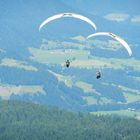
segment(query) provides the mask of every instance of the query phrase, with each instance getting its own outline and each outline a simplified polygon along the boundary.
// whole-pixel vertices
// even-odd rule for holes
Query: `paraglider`
[[[76,18],[84,21],[91,25],[96,31],[97,28],[94,22],[92,21],[88,18],[82,15],[74,13],[59,13],[61,14],[57,14],[50,17],[45,20],[41,23],[39,27],[39,31],[47,24],[52,21],[60,18],[69,17]]]
[[[66,67],[69,67],[70,65],[70,60],[67,60],[66,63]]]
[[[101,72],[99,71],[97,71],[96,75],[96,79],[102,78],[101,77]]]
[[[57,19],[66,17],[70,17],[82,20],[88,23],[89,24],[96,30],[97,28],[94,22],[92,21],[88,18],[82,15],[74,13],[59,13],[61,14],[57,14],[50,17],[45,20],[41,23],[39,27],[39,31],[46,25],[50,22]],[[66,67],[69,67],[70,66],[70,62],[68,59],[66,62]]]
[[[93,34],[92,34],[87,37],[87,39],[92,38],[90,37],[101,36],[103,35],[111,37],[123,45],[127,51],[130,57],[132,55],[132,51],[130,47],[127,43],[126,41],[125,41],[121,38],[113,33],[109,32],[98,32]],[[97,79],[101,78],[101,72],[99,71],[97,71],[96,76]]]
[[[87,37],[87,39],[92,38],[90,37],[101,36],[102,35],[109,36],[121,43],[125,48],[128,52],[129,56],[133,55],[132,54],[132,51],[130,47],[127,43],[127,42],[123,40],[123,39],[116,35],[110,32],[98,32],[93,34],[92,34]]]

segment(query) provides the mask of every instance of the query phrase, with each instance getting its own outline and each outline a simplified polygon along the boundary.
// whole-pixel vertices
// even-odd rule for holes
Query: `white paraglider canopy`
[[[132,51],[130,47],[127,43],[127,42],[123,40],[123,39],[116,35],[110,32],[98,32],[93,34],[92,34],[87,37],[87,39],[92,38],[90,37],[101,36],[102,35],[109,36],[121,43],[125,48],[128,52],[129,56],[133,55],[132,54]]]
[[[44,21],[43,21],[39,27],[39,32],[44,26],[45,25],[54,20],[57,19],[65,17],[71,17],[75,18],[80,19],[88,23],[89,24],[96,30],[97,28],[94,22],[92,21],[88,18],[82,15],[74,13],[59,13],[61,14],[57,14],[48,18]]]

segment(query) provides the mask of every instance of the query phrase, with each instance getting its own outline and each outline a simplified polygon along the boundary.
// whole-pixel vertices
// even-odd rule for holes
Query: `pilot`
[[[99,71],[97,71],[96,76],[97,79],[101,78],[101,72]]]
[[[66,67],[69,67],[70,65],[70,61],[68,59],[66,62]]]

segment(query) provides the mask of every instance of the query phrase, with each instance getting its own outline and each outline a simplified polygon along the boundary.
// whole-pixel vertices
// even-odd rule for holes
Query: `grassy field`
[[[101,111],[95,112],[91,112],[91,114],[102,115],[116,115],[123,116],[132,117],[138,119],[140,119],[140,110],[138,111],[124,110],[119,110],[115,111]]]
[[[130,103],[140,101],[140,95],[137,94],[127,93],[122,94],[124,95],[127,102],[128,103]]]
[[[91,93],[96,92],[96,91],[91,84],[85,83],[87,82],[77,81],[75,85],[80,88],[83,89],[84,92],[87,93]]]
[[[13,59],[7,58],[5,58],[1,60],[0,66],[14,67],[19,69],[23,69],[29,71],[35,71],[35,72],[39,70],[35,67],[31,65],[28,65],[26,62]]]
[[[136,77],[132,76],[130,77],[139,82],[140,82],[140,77]]]
[[[49,70],[49,72],[55,76],[56,76],[57,80],[61,82],[66,83],[64,84],[68,87],[72,87],[73,85],[74,84],[71,76],[67,76],[53,72],[54,71]]]
[[[105,97],[101,97],[99,101],[99,104],[103,105],[106,104],[110,104],[114,102],[112,99],[109,99]]]
[[[65,50],[65,51],[61,49],[57,50],[46,50],[33,48],[29,48],[29,50],[32,55],[31,59],[32,59],[38,62],[48,64],[63,64],[67,59],[71,60],[78,59],[83,60],[87,60],[89,55],[89,51],[81,50],[74,50],[68,49],[70,50]]]
[[[92,105],[97,104],[97,99],[91,96],[86,96],[82,98],[86,101],[87,105]]]
[[[45,94],[45,91],[44,91],[42,86],[38,85],[18,85],[20,86],[12,85],[4,84],[0,84],[0,96],[3,97],[1,98],[6,100],[9,99],[10,96],[14,93],[15,95],[19,95],[23,94],[28,93],[29,95],[41,93],[39,94]]]

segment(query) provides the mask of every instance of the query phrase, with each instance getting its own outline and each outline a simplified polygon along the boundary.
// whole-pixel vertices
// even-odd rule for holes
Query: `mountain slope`
[[[140,108],[140,71],[139,38],[138,38],[140,30],[139,25],[132,24],[129,20],[119,23],[110,21],[104,18],[104,13],[98,15],[90,12],[90,7],[87,12],[83,10],[91,6],[87,2],[85,6],[83,1],[79,1],[74,5],[70,2],[58,1],[54,0],[50,1],[42,0],[43,1],[14,0],[11,7],[11,0],[7,0],[7,2],[0,1],[0,16],[1,20],[0,25],[1,26],[0,31],[1,32],[0,39],[0,98],[10,100],[14,99],[34,102],[36,103],[54,105],[63,108],[74,110],[90,112],[94,111],[127,109],[130,108],[137,110]],[[105,37],[88,40],[84,38],[94,31],[89,25],[80,20],[69,18],[60,19],[50,23],[40,33],[38,30],[39,25],[43,20],[52,15],[61,12],[74,12],[82,14],[92,19],[98,25],[98,31],[110,31],[116,33],[128,41],[132,48],[133,52],[133,57],[129,58],[124,48],[118,43]],[[101,70],[102,74],[102,78],[98,80],[96,78],[96,70]],[[69,69],[65,68],[65,62],[68,58],[72,61]],[[127,7],[122,6],[123,10],[127,10]],[[117,2],[110,1],[112,5]],[[136,6],[136,11],[137,9],[136,3],[131,7]],[[79,3],[79,8],[75,5]],[[100,9],[97,8],[97,14]],[[95,3],[91,1],[92,5]],[[103,5],[98,5],[101,6],[103,9]],[[119,10],[117,5],[116,9]],[[122,5],[126,3],[124,1]]]

